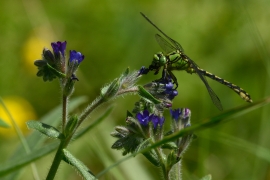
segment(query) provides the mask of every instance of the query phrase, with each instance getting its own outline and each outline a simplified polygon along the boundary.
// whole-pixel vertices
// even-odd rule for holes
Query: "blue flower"
[[[168,98],[171,100],[176,96],[178,95],[178,91],[176,90],[172,90],[169,94]]]
[[[83,60],[84,58],[84,55],[81,54],[81,53],[74,50],[71,50],[70,53],[70,62],[77,61],[79,65]]]
[[[173,83],[172,82],[168,82],[165,86],[166,87],[166,91],[168,91],[168,92],[172,90],[173,88]]]
[[[178,121],[180,116],[182,113],[182,112],[180,108],[174,110],[170,109],[170,113],[173,119],[177,121]]]
[[[66,48],[66,46],[67,42],[65,41],[62,42],[58,41],[56,42],[52,42],[51,45],[53,49],[54,53],[56,56],[60,54],[59,53],[63,54],[61,55],[64,56]]]
[[[165,119],[164,117],[160,117],[155,115],[153,115],[151,119],[155,130],[157,128],[158,124],[159,124],[161,128],[164,123]]]
[[[148,110],[144,110],[142,114],[141,113],[137,113],[137,115],[136,116],[140,124],[144,126],[147,126],[153,115],[148,116],[150,115],[149,114]]]
[[[178,95],[178,91],[174,89],[173,88],[174,84],[170,81],[166,83],[165,86],[165,93],[168,94],[168,98],[171,100],[176,96]]]

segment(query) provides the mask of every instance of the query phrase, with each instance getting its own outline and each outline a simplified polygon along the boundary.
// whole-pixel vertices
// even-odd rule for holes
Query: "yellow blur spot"
[[[50,48],[50,43],[49,41],[42,38],[40,38],[34,35],[34,33],[31,35],[30,35],[23,46],[22,52],[23,54],[23,63],[29,72],[34,75],[37,73],[37,68],[34,64],[34,61],[42,58],[42,52],[44,47],[49,48]]]
[[[20,97],[13,96],[11,97],[2,98],[9,111],[16,123],[19,128],[25,133],[29,131],[26,125],[26,122],[30,120],[35,120],[36,116],[33,108],[29,102],[24,99]],[[5,122],[11,126],[11,128],[4,128],[0,127],[0,136],[9,137],[16,135],[15,129],[12,126],[11,120],[1,104],[0,105],[0,118],[5,121]]]

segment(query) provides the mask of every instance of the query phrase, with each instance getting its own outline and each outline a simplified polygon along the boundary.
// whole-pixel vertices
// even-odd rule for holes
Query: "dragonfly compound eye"
[[[154,54],[153,59],[155,61],[159,61],[159,57],[160,59],[159,54]]]
[[[162,66],[166,64],[167,60],[166,62],[166,56],[164,56],[162,52],[157,52],[159,53],[154,54],[153,60],[154,60],[157,65],[158,63],[158,66]]]

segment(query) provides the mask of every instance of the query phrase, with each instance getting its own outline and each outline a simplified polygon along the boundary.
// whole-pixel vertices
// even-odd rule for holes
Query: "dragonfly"
[[[183,49],[181,45],[176,41],[171,38],[167,35],[158,27],[145,15],[141,11],[141,15],[153,26],[162,34],[165,38],[158,34],[155,35],[156,40],[160,46],[165,52],[165,55],[161,52],[155,53],[152,62],[147,71],[155,71],[154,75],[158,74],[160,69],[163,68],[162,78],[165,79],[168,77],[172,78],[174,84],[178,87],[178,83],[176,78],[172,71],[177,70],[179,71],[184,70],[188,73],[192,74],[193,73],[197,74],[204,84],[209,94],[214,105],[222,112],[223,108],[220,100],[208,83],[207,79],[204,77],[207,77],[220,83],[228,87],[238,94],[241,98],[247,102],[253,102],[249,94],[244,90],[238,86],[223,79],[201,68],[192,60],[185,54]]]

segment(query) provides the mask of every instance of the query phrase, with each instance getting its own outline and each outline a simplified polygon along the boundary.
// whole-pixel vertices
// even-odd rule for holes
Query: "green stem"
[[[64,133],[65,128],[67,121],[67,107],[68,97],[64,95],[63,94],[62,102],[63,100],[62,105],[62,132]]]
[[[99,106],[104,103],[107,102],[105,99],[100,96],[96,98],[92,103],[93,104],[90,104],[80,116],[78,120],[78,124],[76,130],[80,125],[93,111],[94,110]],[[115,96],[114,98],[115,98],[128,93],[133,93],[138,91],[138,89],[136,86],[135,88],[131,88],[127,90],[119,90]]]
[[[55,155],[54,159],[48,174],[46,178],[46,180],[50,180],[54,179],[55,176],[62,159],[63,159],[63,154],[62,150],[67,146],[70,140],[70,138],[68,138],[63,140],[62,140]],[[63,94],[62,101],[62,131],[64,134],[67,121],[67,112],[68,112],[67,108],[68,98],[67,96]]]
[[[62,150],[66,147],[63,146],[66,144],[65,141],[61,141],[61,142],[55,155],[52,165],[46,178],[46,180],[53,180],[55,176],[61,161],[63,157],[63,155],[64,155]]]
[[[156,153],[160,161],[160,164],[162,171],[164,179],[164,180],[168,180],[169,179],[167,170],[166,165],[166,160],[164,158],[163,153],[162,153],[160,148],[156,147],[158,148],[154,148],[154,150]],[[152,139],[152,144],[154,143]]]
[[[92,103],[93,104],[90,104],[80,116],[78,119],[78,124],[76,128],[77,129],[80,125],[93,111],[94,110],[100,105],[105,102],[103,98],[99,96],[99,97],[96,98]]]

